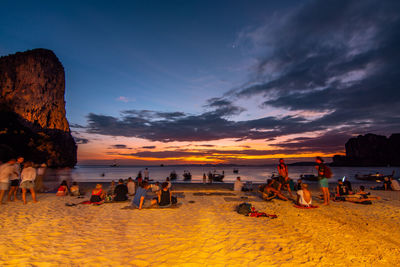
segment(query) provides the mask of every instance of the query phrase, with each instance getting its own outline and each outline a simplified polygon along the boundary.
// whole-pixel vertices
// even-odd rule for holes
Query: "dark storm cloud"
[[[70,126],[70,128],[84,129],[85,127],[79,124],[73,123],[71,123]]]
[[[89,140],[85,138],[75,137],[74,138],[74,139],[77,145],[78,144],[85,144],[89,143]]]
[[[123,144],[114,144],[116,145],[112,145],[111,144],[110,149],[132,149]]]
[[[143,149],[154,149],[157,147],[155,146],[142,146]]]
[[[274,141],[276,137],[292,134],[298,134],[319,131],[325,133],[318,137],[292,140],[277,147],[293,151],[309,151],[320,148],[327,152],[342,149],[345,142],[352,134],[363,134],[369,132],[387,134],[397,131],[400,127],[400,55],[400,1],[341,1],[326,0],[322,1],[310,1],[287,14],[278,15],[278,21],[273,19],[261,28],[242,35],[243,39],[251,39],[258,44],[258,64],[247,87],[231,91],[222,97],[209,99],[204,106],[208,111],[201,114],[193,115],[180,112],[162,112],[147,110],[130,110],[122,112],[120,118],[92,113],[88,115],[87,132],[115,136],[137,137],[153,141],[169,142],[176,141],[209,141],[227,138],[239,141],[248,139]],[[277,117],[272,116],[246,121],[235,121],[230,118],[246,110],[234,104],[239,99],[258,96],[263,102],[262,109],[271,107],[300,112],[322,112],[322,116],[307,120],[306,115],[281,116]]]
[[[398,50],[400,43],[400,1],[337,1],[329,0],[327,1],[311,1],[291,14],[273,30],[269,27],[258,33],[266,36],[265,41],[269,49],[268,55],[260,58],[256,70],[258,80],[251,82],[257,84],[241,89],[235,93],[238,98],[259,95],[265,98],[264,106],[303,111],[330,111],[328,115],[314,122],[307,124],[308,127],[314,128],[356,123],[368,125],[386,126],[389,132],[398,129],[398,114],[400,110],[400,91],[398,87],[400,80],[400,54]]]

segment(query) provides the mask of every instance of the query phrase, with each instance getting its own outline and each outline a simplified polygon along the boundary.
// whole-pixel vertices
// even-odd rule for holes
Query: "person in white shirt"
[[[128,179],[127,185],[126,183],[128,190],[128,194],[130,195],[134,195],[135,193],[135,187],[136,187],[134,182],[130,176]]]
[[[242,191],[243,186],[243,182],[242,184],[240,177],[237,177],[237,179],[234,184],[234,191],[240,191],[238,192]]]
[[[26,193],[27,189],[29,189],[31,193],[32,197],[34,203],[37,203],[36,196],[34,188],[34,182],[36,178],[37,174],[36,170],[37,169],[33,168],[33,163],[31,162],[26,162],[24,166],[24,168],[21,173],[21,182],[20,186],[22,189],[22,195],[23,203],[27,205],[26,197]]]
[[[144,179],[149,179],[149,172],[148,168],[145,168],[144,173]]]
[[[16,159],[12,159],[7,162],[1,165],[0,166],[0,205],[2,204],[3,196],[4,198],[5,191],[9,189],[9,181],[14,172],[14,164],[16,163]]]
[[[396,191],[400,191],[400,185],[398,181],[398,180],[391,178],[390,177],[391,182],[391,186],[392,190]]]

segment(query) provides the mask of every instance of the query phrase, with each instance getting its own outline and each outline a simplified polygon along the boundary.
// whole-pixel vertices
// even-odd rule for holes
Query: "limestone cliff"
[[[337,166],[385,166],[389,165],[396,166],[400,166],[400,134],[393,134],[389,137],[372,134],[359,135],[358,137],[349,139],[345,145],[346,151],[346,156],[335,156],[333,159],[333,164]]]
[[[56,56],[52,51],[44,49],[36,49],[0,58],[0,110],[1,114],[0,125],[0,160],[4,160],[8,157],[15,157],[20,155],[36,162],[46,162],[52,166],[74,166],[76,162],[76,145],[70,131],[68,122],[65,115],[65,102],[64,98],[65,88],[65,79],[64,68]]]

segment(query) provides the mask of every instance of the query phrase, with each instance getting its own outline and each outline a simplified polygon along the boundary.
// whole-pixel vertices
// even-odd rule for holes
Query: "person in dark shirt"
[[[168,183],[167,182],[163,182],[165,183],[162,183],[162,190],[158,191],[158,205],[162,207],[170,206],[172,202],[171,201],[171,195],[170,191],[168,187]]]
[[[346,185],[345,186],[343,182],[340,178],[338,181],[338,184],[336,188],[336,200],[340,200],[344,201],[345,200],[344,197],[345,196],[349,194],[349,191]]]
[[[127,198],[128,190],[127,186],[124,183],[122,179],[119,179],[118,184],[115,188],[114,191],[114,201],[125,201],[129,198]]]

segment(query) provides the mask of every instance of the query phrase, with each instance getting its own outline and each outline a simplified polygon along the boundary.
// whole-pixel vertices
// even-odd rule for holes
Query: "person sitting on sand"
[[[35,168],[33,168],[33,163],[31,162],[26,162],[24,166],[24,168],[21,173],[21,182],[20,186],[22,190],[22,195],[23,203],[27,205],[26,197],[26,193],[27,189],[29,189],[34,203],[37,203],[35,190],[34,189],[34,182],[36,178],[37,174],[37,172]]]
[[[355,194],[358,195],[369,195],[369,193],[365,192],[365,187],[364,186],[360,186],[360,191]]]
[[[147,191],[150,187],[150,186],[147,181],[143,181],[141,186],[137,188],[135,196],[131,204],[131,206],[138,208],[139,210],[143,208],[147,208],[152,206],[158,202],[154,199],[150,201],[151,202],[145,200],[145,199],[147,192]]]
[[[384,183],[383,181],[384,190],[391,190],[391,184],[392,184],[389,178],[390,177],[384,177]]]
[[[156,183],[151,185],[151,189],[153,193],[156,193],[161,190],[160,183],[157,181]]]
[[[172,203],[170,190],[168,188],[168,183],[164,182],[163,184],[162,182],[162,188],[159,192],[158,190],[158,205],[162,207],[166,207],[171,205],[171,203]]]
[[[135,194],[136,186],[132,178],[130,176],[128,179],[127,185],[126,183],[128,189],[128,193],[129,195],[133,195]]]
[[[127,193],[128,195],[128,189],[126,185],[124,183],[122,179],[119,179],[118,184],[115,188],[114,193],[114,201],[124,201],[128,200]]]
[[[68,189],[67,182],[66,180],[63,180],[59,187],[57,191],[56,196],[64,196],[68,195],[69,191]]]
[[[112,180],[110,186],[109,186],[107,191],[107,195],[114,195],[115,186],[115,182],[116,181]]]
[[[92,192],[91,199],[90,197],[90,202],[96,203],[98,202],[102,202],[104,199],[106,194],[105,193],[103,189],[101,184],[97,184],[95,189]]]
[[[234,191],[238,191],[238,192],[242,191],[243,186],[243,182],[241,182],[241,178],[239,177],[238,176],[234,184]]]
[[[390,178],[391,184],[391,189],[394,191],[400,191],[400,186],[399,182],[395,179],[394,180],[391,176]]]
[[[311,193],[308,189],[308,184],[303,183],[301,186],[302,186],[301,190],[298,190],[297,193],[297,205],[305,207],[310,207],[312,203],[312,198]]]
[[[168,177],[167,176],[166,181],[168,184],[168,189],[172,190],[170,189],[172,189],[172,185],[170,181],[170,178]]]
[[[288,199],[277,190],[273,187],[272,188],[273,180],[268,178],[267,185],[265,185],[263,192],[263,199],[267,200],[271,200],[273,198],[277,197],[283,200],[287,201]]]
[[[70,194],[73,196],[78,196],[80,195],[79,186],[77,183],[77,182],[74,181],[72,184],[71,188],[70,189]]]

